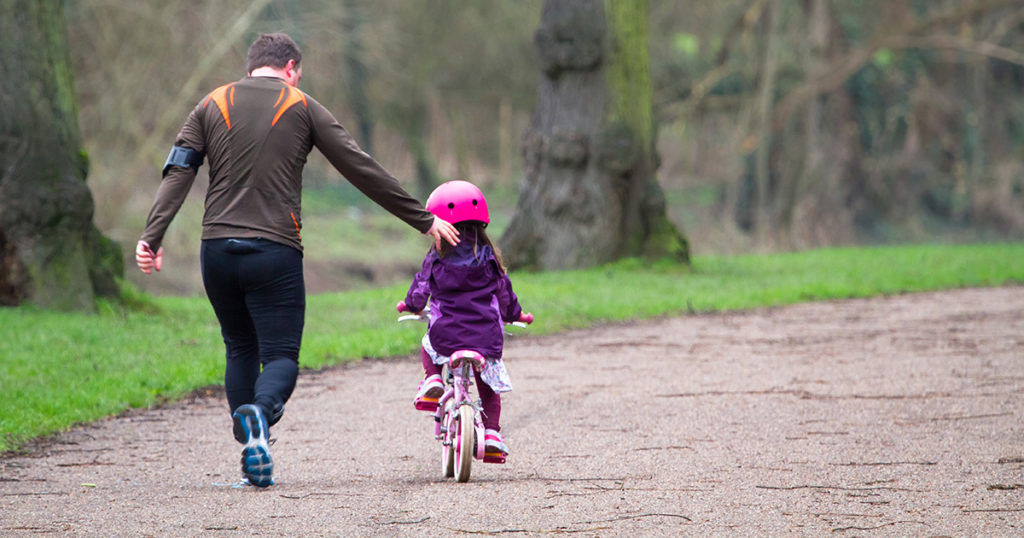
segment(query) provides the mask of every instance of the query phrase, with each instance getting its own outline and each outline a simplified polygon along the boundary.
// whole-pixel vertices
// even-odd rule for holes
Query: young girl
[[[502,361],[503,323],[517,321],[532,322],[532,315],[523,312],[514,293],[499,252],[485,232],[489,219],[486,201],[481,191],[473,184],[465,181],[451,181],[438,186],[427,199],[426,206],[429,211],[456,226],[460,234],[460,242],[454,246],[442,242],[440,250],[432,247],[411,285],[404,301],[398,304],[399,311],[421,312],[430,303],[428,331],[423,337],[421,355],[425,376],[415,397],[414,405],[417,410],[435,411],[444,388],[441,378],[441,367],[456,350],[465,349],[476,351],[487,359],[484,370],[474,375],[483,407],[485,432],[485,453],[501,452],[501,462],[509,451],[500,432],[501,393],[512,390],[510,379]]]

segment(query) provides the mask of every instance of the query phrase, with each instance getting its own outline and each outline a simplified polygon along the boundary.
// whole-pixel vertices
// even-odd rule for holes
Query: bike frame
[[[474,459],[483,459],[485,454],[484,429],[482,418],[482,410],[472,401],[469,388],[473,383],[473,371],[480,371],[484,366],[485,360],[479,353],[469,350],[460,350],[452,355],[448,366],[452,379],[450,383],[445,378],[446,391],[438,401],[438,408],[435,412],[435,438],[445,443],[455,442],[453,418],[457,416],[459,408],[463,406],[470,406],[474,413],[474,427],[477,441],[473,455]],[[449,400],[454,400],[449,413],[447,409]]]

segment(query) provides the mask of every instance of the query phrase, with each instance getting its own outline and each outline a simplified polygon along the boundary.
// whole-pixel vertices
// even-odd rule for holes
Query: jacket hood
[[[497,262],[490,247],[485,245],[478,247],[474,256],[472,245],[463,246],[461,242],[458,247],[449,256],[437,259],[433,275],[438,286],[443,289],[454,290],[470,290],[486,287],[498,278]]]

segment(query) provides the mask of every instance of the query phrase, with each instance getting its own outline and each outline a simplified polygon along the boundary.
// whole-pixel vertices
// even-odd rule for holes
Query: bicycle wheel
[[[465,482],[469,480],[472,461],[476,450],[475,443],[474,410],[472,406],[468,405],[463,405],[459,407],[459,412],[457,418],[457,434],[455,448],[455,465],[457,474],[456,478],[458,482]]]
[[[441,424],[445,431],[442,436],[442,443],[441,447],[442,451],[441,464],[442,472],[445,477],[453,477],[455,473],[455,453],[456,421],[452,411],[452,400],[448,400],[441,418],[442,420]]]

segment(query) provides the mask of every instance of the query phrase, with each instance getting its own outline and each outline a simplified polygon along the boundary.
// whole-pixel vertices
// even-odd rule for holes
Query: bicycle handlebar
[[[412,313],[403,300],[396,303],[396,309],[399,313],[406,312],[410,312],[409,314],[398,317],[398,322],[411,321],[424,321],[428,320],[429,306],[425,308],[419,313]],[[528,312],[523,312],[518,320],[506,324],[521,328],[525,328],[534,321],[534,316]]]

